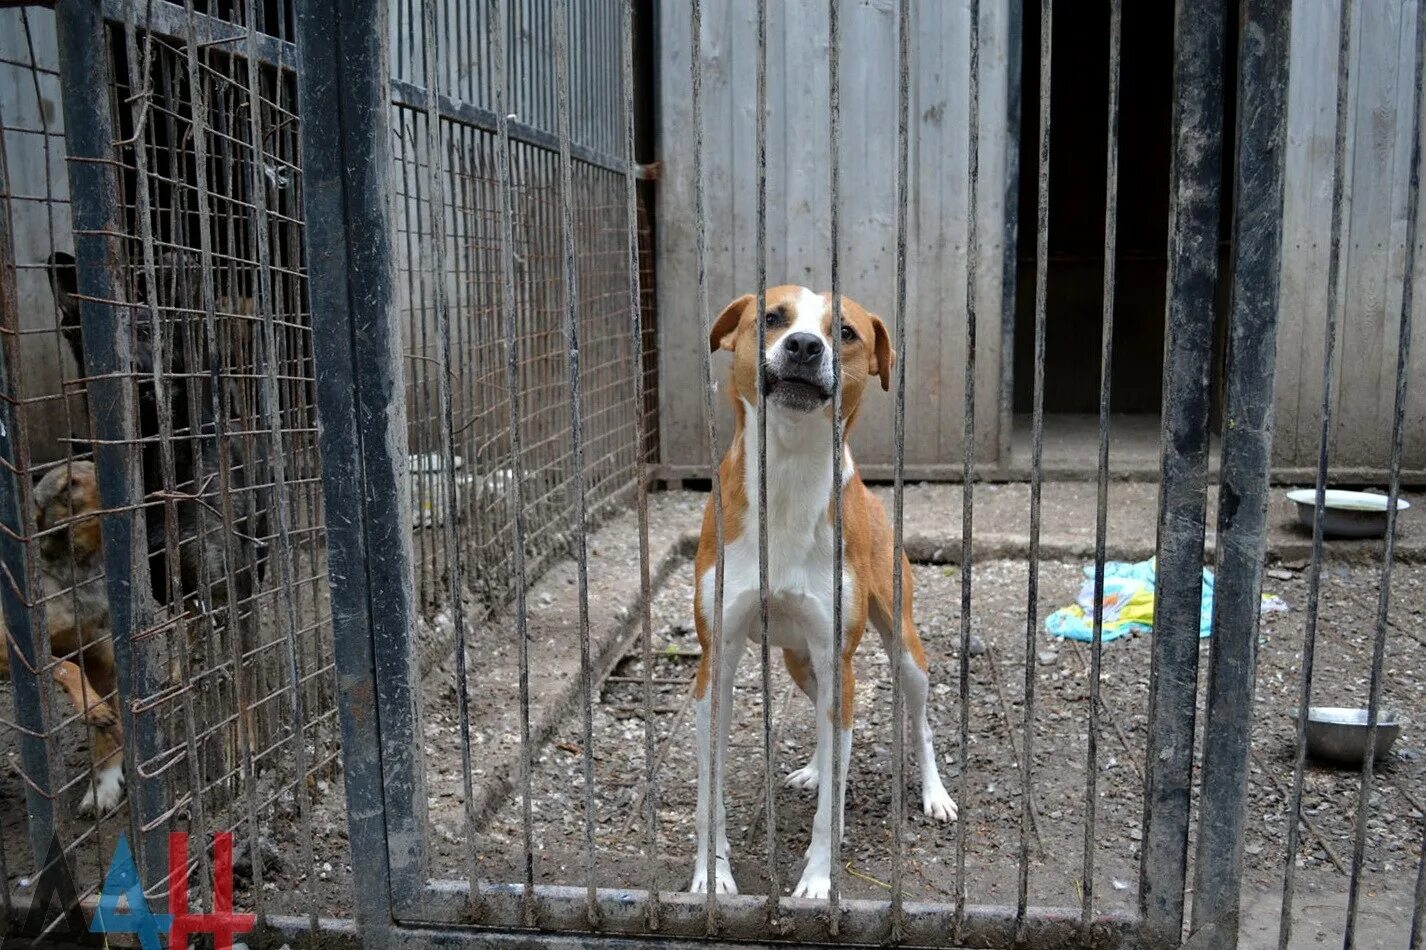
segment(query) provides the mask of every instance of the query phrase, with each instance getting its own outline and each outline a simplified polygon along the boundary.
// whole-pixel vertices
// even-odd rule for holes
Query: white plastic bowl
[[[1386,495],[1328,488],[1325,493],[1323,531],[1326,536],[1361,538],[1382,536],[1386,532],[1388,500]],[[1316,496],[1316,489],[1306,488],[1287,492],[1287,498],[1296,504],[1299,522],[1311,530],[1313,525]],[[1405,499],[1397,498],[1397,512],[1405,511],[1412,506]]]

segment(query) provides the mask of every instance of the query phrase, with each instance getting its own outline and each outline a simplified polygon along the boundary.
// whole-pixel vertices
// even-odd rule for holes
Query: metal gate
[[[985,22],[1008,23],[1006,74],[1019,76],[1024,9],[967,0],[963,29],[938,38],[965,49],[970,107],[960,551],[953,684],[936,695],[957,710],[951,791],[963,810],[938,843],[906,805],[905,683],[891,675],[887,881],[857,870],[844,853],[845,758],[829,754],[830,892],[824,900],[788,896],[791,828],[780,817],[775,778],[783,754],[768,635],[768,534],[757,538],[756,677],[735,682],[740,638],[724,641],[722,544],[710,572],[711,640],[655,646],[655,602],[687,555],[656,491],[647,372],[656,343],[642,197],[657,168],[636,162],[639,109],[656,106],[635,34],[687,29],[696,215],[694,296],[706,340],[720,301],[710,301],[704,214],[709,188],[742,189],[756,203],[758,353],[766,353],[767,0],[755,8],[753,174],[745,180],[704,180],[704,142],[720,130],[702,114],[708,26],[699,0],[58,0],[58,68],[24,66],[63,85],[77,283],[70,296],[86,353],[77,375],[37,398],[27,384],[17,287],[44,266],[14,249],[16,207],[35,199],[6,176],[0,229],[0,544],[28,858],[0,848],[7,921],[26,917],[25,869],[98,863],[118,827],[134,840],[144,890],[162,897],[179,879],[168,869],[167,832],[233,830],[246,839],[262,938],[373,945],[898,944],[912,947],[1235,947],[1238,941],[1268,509],[1290,7],[1278,0],[1179,0],[1176,11],[1157,585],[1133,891],[1127,903],[1103,890],[1104,638],[1100,607],[1086,656],[1077,902],[1048,907],[1035,890],[1041,824],[1036,656],[1040,633],[1054,0],[1040,0],[1033,426],[1022,670],[1015,717],[992,655],[999,722],[982,721],[973,684],[980,41]],[[684,829],[663,806],[680,793],[661,768],[689,708],[717,723],[739,684],[761,706],[747,742],[765,894],[687,893],[669,885],[660,855]],[[100,724],[83,689],[74,714],[51,700],[89,648],[52,645],[43,585],[46,539],[85,525],[77,509],[47,524],[32,476],[36,405],[82,398],[89,427],[70,421],[63,464],[93,463],[119,726]],[[1324,397],[1298,707],[1312,700],[1341,281],[1349,56],[1354,3],[1342,0]],[[1425,16],[1417,16],[1413,140],[1388,499],[1376,623],[1370,632],[1369,728],[1375,743],[1383,692],[1416,264]],[[1109,510],[1122,0],[1111,0],[1094,600],[1102,604]],[[905,353],[914,2],[896,0],[894,58],[882,65],[897,88],[895,296],[886,322]],[[841,38],[847,3],[828,0],[826,34],[832,340],[845,318]],[[1209,515],[1213,332],[1219,282],[1230,282],[1209,666],[1200,678],[1200,609]],[[899,365],[886,381],[894,398],[890,670],[901,669],[907,379]],[[1013,900],[977,900],[975,810],[1000,808],[1014,818]],[[834,659],[844,648],[842,373],[835,372],[830,456]],[[97,738],[120,727],[131,803],[84,824],[64,804],[115,749]],[[1306,718],[1296,728],[1278,946],[1291,935],[1307,782]],[[1364,756],[1354,809],[1344,946],[1356,943],[1376,765]],[[982,726],[1010,750],[1019,798],[977,788],[969,763]],[[218,585],[184,580],[184,510],[216,536]],[[302,873],[264,891],[265,835],[291,827]],[[719,431],[712,357],[697,378],[709,458],[719,458],[728,434]],[[617,678],[642,726],[604,733],[601,690]],[[693,658],[709,675],[708,689],[663,711],[683,682],[656,665]],[[927,854],[952,867],[935,900],[911,899],[909,879]],[[845,675],[829,662],[829,748],[842,748]],[[1422,947],[1426,862],[1417,860],[1410,947]],[[617,783],[600,763],[601,745],[640,752]],[[573,845],[550,861],[536,825],[561,823]],[[707,856],[707,879],[717,880],[717,820],[692,845]],[[727,761],[715,733],[705,739],[715,787]],[[317,883],[342,874],[349,890],[325,907]],[[766,426],[744,443],[767,470]],[[51,147],[52,129],[0,122]],[[546,767],[562,719],[564,769]],[[1231,273],[1218,273],[1218,243],[1231,242]],[[92,908],[99,877],[70,897]],[[499,835],[491,816],[507,804],[513,816]],[[623,832],[601,818],[618,798]],[[746,497],[765,514],[765,481]],[[94,760],[68,775],[77,746]],[[1022,112],[1017,82],[1008,91],[1013,118]]]

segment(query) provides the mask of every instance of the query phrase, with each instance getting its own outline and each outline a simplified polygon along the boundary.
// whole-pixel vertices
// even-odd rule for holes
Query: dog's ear
[[[744,294],[727,305],[715,321],[710,333],[710,353],[721,348],[730,351],[735,351],[737,331],[744,309],[755,300],[754,295]]]
[[[874,337],[869,372],[880,377],[883,390],[889,392],[896,355],[891,345],[889,333],[882,319],[874,314],[868,314],[873,330]]]

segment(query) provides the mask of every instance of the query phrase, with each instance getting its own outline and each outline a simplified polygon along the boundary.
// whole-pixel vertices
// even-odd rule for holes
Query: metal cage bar
[[[1414,66],[1412,81],[1411,138],[1406,205],[1406,233],[1402,278],[1402,297],[1398,332],[1384,545],[1371,661],[1367,718],[1367,739],[1362,757],[1343,942],[1346,950],[1357,946],[1357,928],[1363,892],[1362,878],[1372,801],[1381,711],[1383,682],[1397,537],[1398,503],[1402,485],[1402,459],[1406,437],[1405,420],[1413,339],[1415,272],[1418,249],[1417,229],[1420,216],[1421,145],[1423,96],[1423,79],[1426,75],[1426,11],[1417,6],[1415,21]]]
[[[906,259],[908,215],[910,72],[910,7],[904,0],[899,0],[896,11],[897,31],[896,253],[893,317],[895,325],[897,361],[893,415],[893,442],[896,448],[893,461],[893,495],[892,608],[890,657],[893,723],[891,820],[893,840],[893,861],[890,929],[893,941],[901,939],[905,929],[904,875],[906,822],[904,693],[899,672],[903,661],[904,483],[904,451],[906,384]],[[964,832],[958,828],[958,879],[957,926],[964,908]],[[966,780],[962,769],[961,800],[965,802]],[[966,639],[963,626],[962,650],[964,654]],[[962,719],[966,707],[962,696]]]
[[[1322,575],[1325,504],[1329,466],[1334,386],[1336,379],[1338,322],[1343,305],[1344,288],[1341,273],[1344,194],[1347,188],[1347,167],[1353,10],[1353,0],[1343,0],[1340,6],[1330,234],[1327,282],[1328,292],[1323,359],[1323,394],[1318,453],[1308,594],[1304,621],[1299,710],[1309,708],[1315,656],[1317,626]],[[1300,832],[1307,752],[1306,715],[1301,715],[1298,722],[1293,780],[1290,796],[1282,904],[1278,937],[1278,948],[1285,950],[1290,945],[1297,870],[1296,858]]]
[[[143,831],[168,811],[163,781],[141,776],[139,762],[153,760],[163,747],[157,728],[140,729],[132,700],[151,694],[157,682],[150,649],[137,641],[138,633],[150,625],[137,592],[148,589],[148,564],[142,544],[143,514],[132,502],[141,481],[135,441],[135,395],[125,375],[133,362],[120,304],[125,298],[121,269],[121,210],[112,145],[115,139],[109,101],[104,17],[95,5],[79,0],[64,0],[56,5],[74,227],[77,282],[84,339],[103,342],[91,348],[87,364],[101,505],[110,513],[101,516],[105,572],[125,743],[124,764],[137,807],[130,810],[131,830],[147,886],[159,886],[167,878],[167,843],[164,836]]]
[[[1217,576],[1208,674],[1200,814],[1213,818],[1199,823],[1191,933],[1210,946],[1235,947],[1237,935],[1262,578],[1266,541],[1278,311],[1285,156],[1283,146],[1286,107],[1290,6],[1269,1],[1251,0],[1241,8],[1238,60],[1235,206],[1233,210],[1233,263],[1226,378],[1227,388],[1219,497]]]
[[[1216,294],[1223,114],[1222,94],[1226,5],[1224,0],[1185,0],[1176,7],[1174,68],[1173,155],[1170,190],[1167,305],[1154,629],[1149,702],[1149,748],[1156,751],[1147,756],[1139,902],[1147,930],[1169,946],[1182,929],[1187,860],[1199,648],[1198,622],[1205,532],[1209,434],[1209,382]]]
[[[355,915],[368,946],[387,946],[395,902],[422,886],[425,795],[413,755],[409,635],[415,615],[410,533],[400,514],[406,500],[404,402],[398,398],[400,374],[388,193],[391,164],[386,108],[388,76],[384,2],[373,0],[355,3],[311,1],[297,4],[297,40],[303,66],[298,80],[306,177],[304,202],[310,294],[314,316],[325,509],[342,515],[329,522],[328,541],[349,836],[363,872],[355,877]]]
[[[1021,799],[1016,909],[1021,922],[1027,919],[1030,872],[1030,840],[1035,831],[1034,789],[1032,783],[1032,750],[1035,716],[1035,643],[1038,636],[1038,613],[1042,503],[1046,335],[1048,291],[1052,109],[1053,0],[1040,0],[1039,136],[1038,140],[1035,259],[1034,342],[1035,362],[1032,395],[1031,467],[1029,494],[1028,576],[1026,602],[1023,734],[1019,765]]]
[[[1109,497],[1110,415],[1114,333],[1119,182],[1119,141],[1123,0],[1111,0],[1110,21],[1106,158],[1105,259],[1103,280],[1097,463],[1092,632],[1086,753],[1085,832],[1081,879],[1083,888],[1081,921],[1088,928],[1093,918],[1095,887],[1094,879],[1097,820],[1100,722],[1106,545]]]

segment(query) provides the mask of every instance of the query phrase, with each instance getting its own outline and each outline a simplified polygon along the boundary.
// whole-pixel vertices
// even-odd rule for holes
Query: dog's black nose
[[[810,363],[820,358],[824,347],[823,342],[815,335],[811,333],[801,332],[786,336],[784,346],[789,356],[797,363]]]

